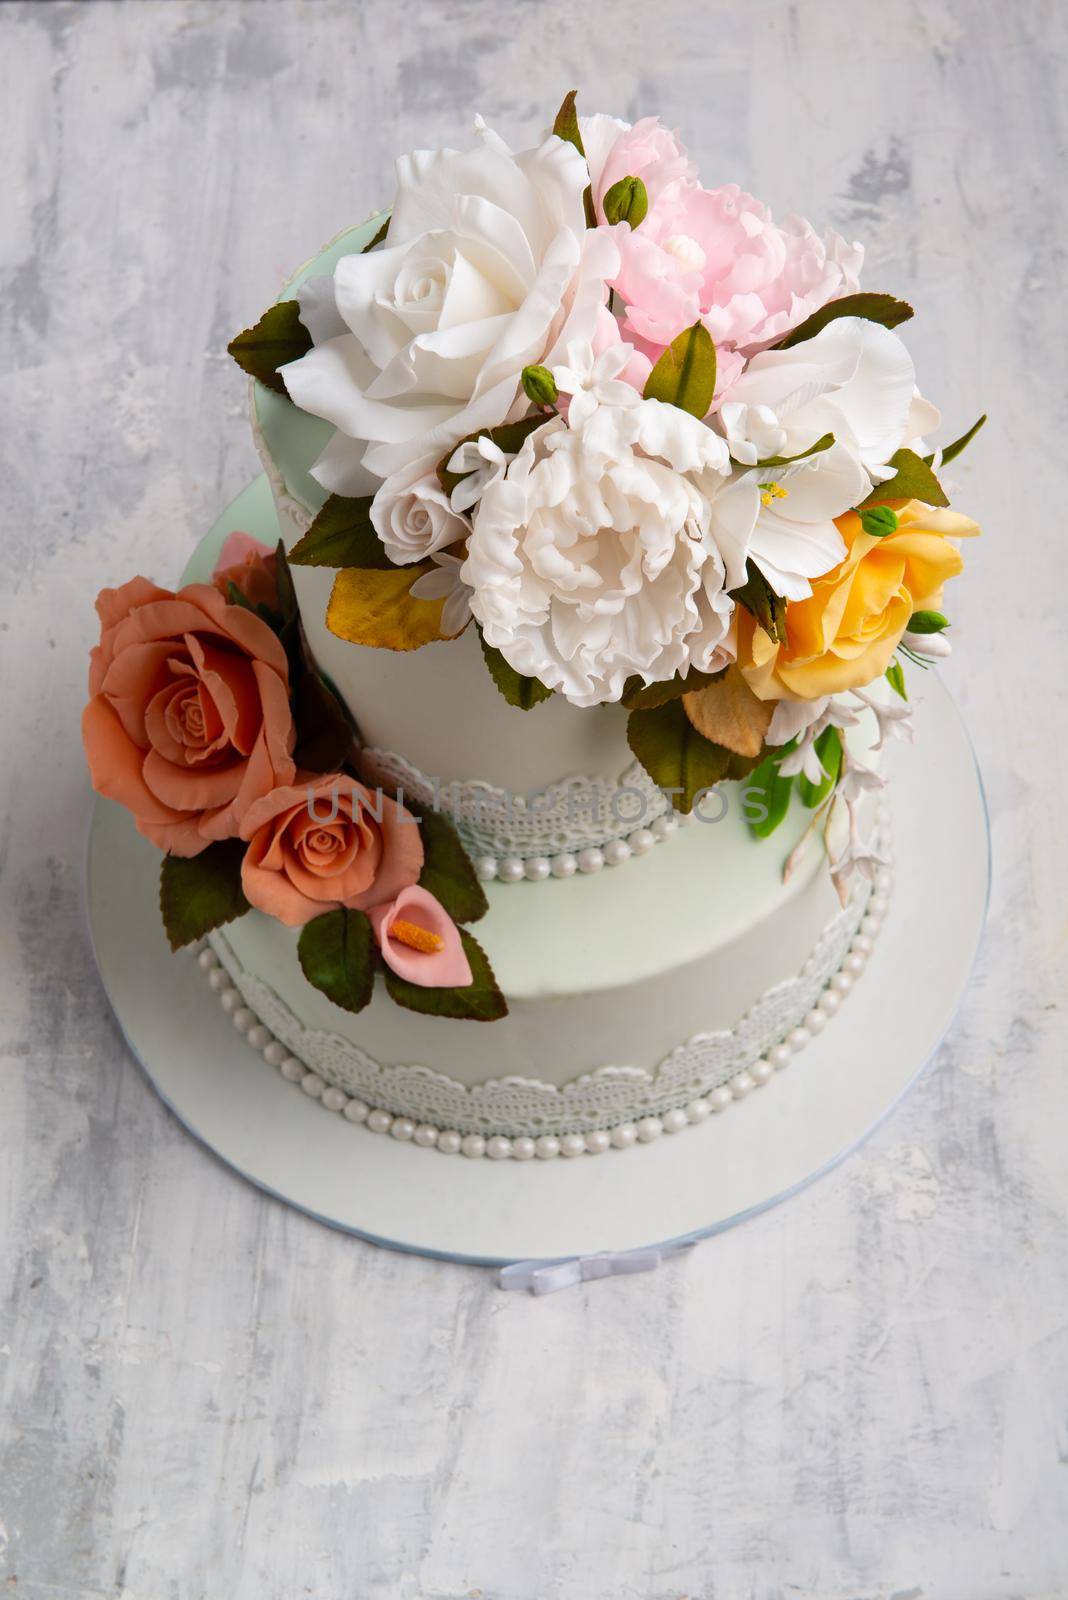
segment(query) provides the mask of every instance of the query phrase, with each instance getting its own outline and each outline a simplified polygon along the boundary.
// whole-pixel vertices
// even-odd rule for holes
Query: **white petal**
[[[305,281],[296,293],[300,311],[300,318],[316,345],[345,334],[348,330],[336,304],[334,279],[332,275],[317,275]]]
[[[786,492],[786,498],[774,502],[773,510],[793,522],[825,521],[839,516],[859,503],[869,492],[868,478],[857,459],[843,446],[835,445],[826,451],[795,466],[772,471],[771,475]]]
[[[701,485],[709,499],[709,536],[721,555],[725,566],[727,589],[734,590],[746,582],[746,562],[758,514],[761,508],[758,485],[742,474],[719,485],[716,480],[702,479]]]
[[[333,423],[352,439],[384,440],[390,443],[406,443],[444,423],[455,414],[455,405],[439,404],[414,405],[408,409],[369,400],[364,391],[377,375],[357,340],[350,334],[311,349],[302,359],[279,368],[289,395],[300,408]],[[464,429],[449,442],[456,442],[468,429]],[[387,477],[391,467],[380,474]]]
[[[598,192],[601,175],[612,147],[623,133],[629,130],[630,124],[603,113],[599,113],[586,117],[579,117],[580,132],[588,164],[591,184],[594,194]]]
[[[394,285],[409,250],[410,245],[395,245],[366,254],[355,253],[342,257],[335,269],[334,279],[337,310],[347,326],[360,342],[377,367],[383,367],[407,341],[404,326],[381,309],[380,299],[392,299]]]
[[[766,736],[767,743],[778,747],[797,737],[821,717],[828,703],[827,696],[809,701],[782,699],[777,701]]]
[[[310,475],[330,493],[351,497],[374,495],[379,485],[379,479],[364,465],[365,442],[352,439],[340,431],[336,431],[310,470]]]
[[[853,376],[829,398],[833,408],[843,419],[863,464],[879,465],[888,461],[907,435],[909,414],[915,390],[915,371],[911,356],[900,338],[883,326],[861,319],[844,318],[829,324],[811,344],[827,341],[828,347],[859,349],[859,359]],[[844,443],[844,429],[834,428],[837,439]]]
[[[812,592],[809,579],[820,576],[838,564],[846,555],[846,547],[833,521],[820,522],[794,522],[762,507],[751,537],[749,554],[776,592],[787,599],[804,599]]]

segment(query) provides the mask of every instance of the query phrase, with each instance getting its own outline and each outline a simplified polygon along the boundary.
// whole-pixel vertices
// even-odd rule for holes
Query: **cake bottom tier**
[[[254,1049],[326,1107],[376,1131],[474,1155],[556,1155],[619,1147],[703,1120],[771,1080],[834,1016],[862,972],[886,910],[890,869],[880,870],[873,885],[858,882],[845,908],[839,907],[821,864],[773,926],[764,923],[744,937],[677,964],[667,961],[648,977],[611,988],[509,997],[513,1014],[501,1024],[454,1023],[417,1017],[377,995],[368,1012],[349,1017],[307,985],[296,962],[295,935],[255,913],[213,935],[198,957],[221,1001]],[[780,953],[778,978],[755,995],[747,994],[735,974],[752,966],[752,940],[774,940]],[[762,970],[776,970],[775,952],[765,950]],[[890,853],[884,821],[878,842],[884,855]]]

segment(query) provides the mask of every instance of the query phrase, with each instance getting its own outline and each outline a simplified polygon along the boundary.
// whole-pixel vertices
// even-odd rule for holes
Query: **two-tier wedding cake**
[[[171,946],[192,948],[222,1006],[268,1065],[353,1124],[446,1153],[520,1159],[597,1154],[683,1131],[766,1085],[832,1022],[862,972],[889,905],[892,860],[882,755],[888,740],[911,734],[906,675],[948,653],[942,587],[963,568],[959,540],[979,530],[949,506],[938,474],[980,426],[939,451],[928,441],[940,425],[896,328],[913,313],[901,299],[859,288],[863,250],[794,216],[782,224],[733,183],[705,189],[682,145],[659,121],[580,116],[569,94],[549,135],[518,155],[479,120],[464,150],[416,151],[400,160],[391,209],[345,232],[291,280],[278,303],[230,346],[252,381],[252,422],[282,534],[277,546],[233,532],[195,580],[172,592],[142,577],[103,592],[83,733],[95,788],[126,806],[162,855],[160,905]]]

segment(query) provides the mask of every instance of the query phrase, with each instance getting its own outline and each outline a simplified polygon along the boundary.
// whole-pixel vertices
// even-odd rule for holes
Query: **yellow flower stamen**
[[[421,953],[434,954],[445,948],[445,941],[441,936],[403,919],[398,919],[392,923],[389,931],[392,938],[412,949]]]
[[[775,481],[760,485],[761,493],[761,502],[764,507],[769,507],[774,501],[788,497],[789,491],[779,483]]]

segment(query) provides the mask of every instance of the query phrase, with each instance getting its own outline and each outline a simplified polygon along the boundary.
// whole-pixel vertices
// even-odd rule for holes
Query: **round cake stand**
[[[103,982],[129,1046],[160,1096],[188,1130],[242,1177],[322,1221],[382,1246],[469,1263],[499,1265],[519,1260],[552,1260],[698,1239],[741,1221],[796,1193],[847,1155],[889,1114],[937,1050],[968,983],[983,925],[989,886],[989,837],[981,783],[968,737],[949,694],[932,673],[915,682],[916,744],[892,747],[888,790],[897,865],[889,913],[864,975],[825,1032],[766,1086],[704,1123],[624,1151],[543,1162],[469,1160],[375,1135],[323,1110],[251,1051],[219,1006],[195,960],[169,952],[158,910],[159,854],[139,836],[125,811],[98,800],[88,847],[88,903],[93,943]],[[273,509],[258,482],[234,503],[191,564],[195,576],[232,526],[273,539]]]

